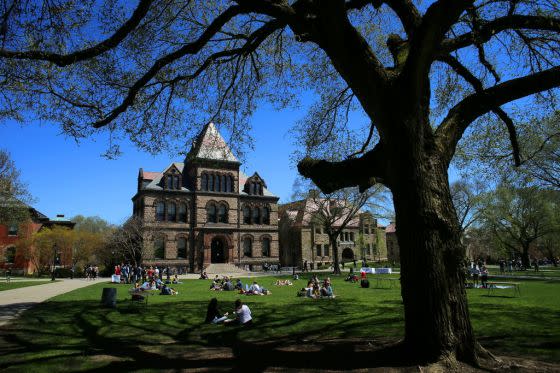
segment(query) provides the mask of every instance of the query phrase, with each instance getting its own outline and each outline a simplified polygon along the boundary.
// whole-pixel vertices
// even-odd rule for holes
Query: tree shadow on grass
[[[348,299],[318,300],[297,299],[288,304],[268,304],[257,298],[246,302],[254,312],[255,324],[250,328],[207,325],[202,322],[206,311],[207,301],[183,301],[171,303],[152,304],[138,313],[128,313],[127,303],[119,302],[117,310],[101,308],[98,301],[47,302],[25,312],[19,320],[9,327],[0,329],[0,355],[4,356],[0,364],[0,370],[8,368],[17,371],[24,371],[35,365],[59,367],[72,366],[81,371],[114,371],[196,369],[215,371],[235,369],[250,371],[280,367],[286,369],[352,369],[397,366],[406,366],[410,363],[398,343],[403,324],[402,306],[399,301],[388,301],[357,312],[354,303]],[[537,307],[522,307],[513,309],[497,304],[485,304],[482,311],[474,312],[475,317],[481,317],[487,323],[505,324],[504,330],[491,330],[480,338],[483,344],[493,349],[512,348],[507,327],[512,322],[545,324],[558,321],[558,316]],[[536,330],[534,334],[524,339],[517,336],[512,351],[517,351],[526,345],[546,351],[557,349],[560,343],[554,335],[546,335]]]

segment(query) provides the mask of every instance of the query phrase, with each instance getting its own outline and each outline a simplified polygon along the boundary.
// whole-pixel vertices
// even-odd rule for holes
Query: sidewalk
[[[56,282],[3,291],[0,291],[0,326],[4,325],[20,315],[24,311],[36,305],[37,304],[55,296],[66,293],[73,290],[81,288],[101,282],[107,282],[111,280],[107,278],[98,278],[97,280],[73,279],[60,279]]]

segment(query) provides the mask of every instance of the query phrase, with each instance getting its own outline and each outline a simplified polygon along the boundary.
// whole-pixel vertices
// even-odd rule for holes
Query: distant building
[[[390,222],[390,224],[385,228],[387,248],[387,257],[389,262],[396,263],[400,263],[400,250],[397,238],[396,225],[394,222]]]
[[[310,269],[331,265],[334,260],[328,237],[320,224],[315,223],[313,217],[319,210],[313,197],[279,206],[279,214],[280,260],[283,266],[294,266],[301,267],[306,261]],[[377,225],[376,219],[368,212],[360,212],[346,227],[341,233],[338,240],[338,250],[340,263],[363,260],[386,260],[385,231]]]
[[[227,263],[259,270],[264,263],[273,264],[279,261],[277,197],[268,190],[265,180],[256,172],[251,176],[245,175],[240,169],[240,163],[231,151],[213,123],[208,123],[198,136],[183,162],[174,162],[160,172],[139,171],[137,193],[132,199],[134,215],[142,218],[144,222],[143,245],[143,259],[145,265],[157,265],[197,272],[213,263]]]
[[[54,226],[61,226],[73,229],[75,223],[67,219],[61,214],[54,219],[50,219],[42,213],[31,207],[23,205],[29,211],[29,220],[19,224],[3,225],[0,224],[0,268],[7,269],[11,269],[13,273],[26,274],[33,274],[37,269],[35,265],[24,252],[21,247],[19,249],[17,243],[30,238],[33,234],[45,228],[51,228]],[[60,253],[60,265],[63,266],[71,263],[71,253]],[[35,250],[31,246],[28,250]]]

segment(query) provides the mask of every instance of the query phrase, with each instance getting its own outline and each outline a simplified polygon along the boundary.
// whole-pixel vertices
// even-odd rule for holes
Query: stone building
[[[328,237],[321,224],[315,222],[314,215],[318,213],[319,209],[316,202],[312,197],[279,206],[279,213],[280,261],[283,266],[294,266],[301,267],[306,261],[310,269],[314,269],[332,265],[334,260]],[[387,257],[384,229],[378,226],[375,218],[369,212],[360,212],[350,222],[341,233],[338,239],[338,255],[341,263],[365,259],[366,261],[383,260]]]
[[[400,250],[397,238],[396,228],[396,224],[394,222],[390,222],[390,224],[385,228],[387,247],[387,253],[388,261],[395,264],[400,263]]]
[[[208,123],[198,136],[184,161],[172,163],[161,172],[147,172],[140,169],[138,179],[138,191],[132,199],[134,215],[142,218],[144,222],[143,237],[143,259],[145,265],[167,266],[197,272],[213,263],[229,263],[243,268],[260,269],[264,263],[278,263],[278,198],[268,190],[266,182],[255,172],[250,178],[240,170],[240,163],[231,151],[213,123]]]

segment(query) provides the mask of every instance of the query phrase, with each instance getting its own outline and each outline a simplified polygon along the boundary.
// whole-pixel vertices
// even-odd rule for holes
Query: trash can
[[[103,288],[102,296],[101,300],[102,306],[112,308],[116,308],[117,293],[117,289],[115,288]]]

